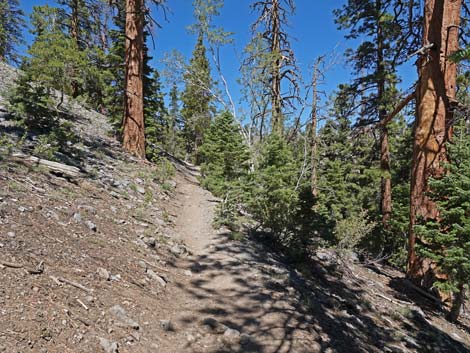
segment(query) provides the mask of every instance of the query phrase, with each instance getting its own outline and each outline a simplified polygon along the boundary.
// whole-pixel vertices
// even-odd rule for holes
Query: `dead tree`
[[[291,48],[288,35],[285,28],[288,23],[288,16],[294,12],[295,8],[294,0],[270,0],[266,1],[256,1],[251,7],[260,15],[252,26],[254,38],[260,30],[265,44],[265,48],[268,54],[264,56],[263,64],[264,70],[269,78],[269,88],[271,104],[271,126],[273,132],[282,135],[284,128],[284,111],[286,107],[292,107],[294,102],[299,96],[298,76],[294,53]],[[282,91],[284,81],[290,87],[285,94]],[[254,57],[250,57],[247,61],[255,61]],[[264,55],[261,53],[255,53],[252,55]]]

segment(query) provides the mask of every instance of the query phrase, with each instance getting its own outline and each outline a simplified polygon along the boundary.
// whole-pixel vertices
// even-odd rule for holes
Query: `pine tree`
[[[246,202],[249,210],[257,221],[270,230],[275,237],[275,240],[288,247],[293,235],[293,231],[296,226],[296,216],[300,207],[299,202],[299,194],[296,188],[298,179],[298,167],[294,157],[293,152],[283,137],[276,134],[271,134],[265,141],[261,148],[259,161],[259,165],[255,172],[250,175],[247,187],[249,187],[249,197]]]
[[[188,67],[184,75],[185,87],[181,98],[183,105],[181,113],[184,121],[183,135],[186,143],[186,152],[189,154],[194,154],[195,163],[200,163],[199,153],[198,149],[204,140],[204,134],[210,125],[213,112],[212,102],[213,98],[211,91],[213,85],[210,72],[210,65],[206,55],[206,50],[203,40],[203,33],[199,32],[197,43]]]
[[[334,106],[331,112],[331,116],[319,131],[318,138],[320,142],[318,154],[318,184],[319,194],[315,208],[315,212],[319,214],[324,221],[324,237],[330,241],[341,240],[341,235],[334,234],[338,224],[351,219],[360,218],[364,210],[368,212],[367,217],[374,221],[378,210],[376,203],[380,172],[375,154],[375,142],[373,136],[366,131],[362,132],[358,129],[354,130],[350,119],[350,101],[340,91],[334,100]]]
[[[167,108],[166,110],[164,99],[164,95],[161,90],[161,85],[159,73],[156,69],[152,69],[146,65],[146,71],[149,70],[144,76],[144,106],[145,128],[146,139],[147,143],[146,148],[147,159],[152,160],[156,158],[159,152],[157,146],[161,146],[166,147],[166,143],[169,137],[168,134],[169,129]]]
[[[121,0],[115,2],[114,6],[115,10],[115,14],[113,18],[113,26],[109,33],[109,37],[111,44],[106,57],[106,63],[109,68],[110,75],[106,77],[105,84],[106,89],[104,93],[105,96],[104,103],[106,107],[108,116],[112,126],[112,133],[117,136],[122,136],[122,124],[124,113],[124,97],[125,83],[124,84],[125,73],[125,1]]]
[[[169,93],[169,113],[168,117],[169,129],[169,141],[168,148],[169,152],[175,155],[179,155],[183,156],[184,145],[184,141],[182,140],[181,133],[183,129],[183,121],[181,115],[179,103],[179,93],[177,85],[173,84]]]
[[[35,6],[31,18],[31,23],[33,26],[33,34],[36,34],[35,40],[28,51],[30,56],[23,62],[22,68],[30,73],[32,79],[48,87],[57,89],[63,94],[73,95],[74,90],[72,83],[73,82],[80,87],[84,87],[85,79],[90,73],[90,69],[86,54],[78,48],[77,43],[65,34],[66,26],[65,22],[66,14],[62,9],[51,7],[47,6]]]
[[[450,146],[450,156],[452,163],[445,166],[446,172],[441,178],[431,179],[429,183],[432,191],[430,195],[431,200],[436,203],[439,210],[439,220],[433,220],[415,227],[416,234],[423,240],[417,248],[420,256],[433,260],[442,272],[448,276],[438,278],[435,284],[440,290],[455,293],[452,302],[452,308],[447,316],[448,320],[455,322],[458,318],[470,280],[470,143],[467,135],[463,135],[454,146]]]
[[[239,128],[231,114],[226,111],[216,117],[215,120],[207,131],[204,142],[200,150],[200,157],[202,161],[201,168],[203,176],[203,185],[217,196],[222,197],[226,194],[230,187],[248,172],[248,152],[246,147],[243,143]]]
[[[23,44],[22,30],[25,26],[24,15],[23,11],[19,7],[19,0],[3,0],[0,4],[0,61],[6,61],[15,63],[18,62],[18,56],[16,50],[16,46]]]
[[[449,160],[447,154],[447,144],[452,138],[452,127],[454,119],[454,111],[452,107],[456,100],[457,74],[457,64],[450,60],[452,55],[459,50],[459,27],[462,8],[462,0],[444,0],[438,3],[430,0],[425,0],[423,28],[423,42],[433,46],[418,59],[417,112],[417,117],[414,130],[410,206],[409,251],[408,257],[407,276],[417,283],[426,288],[432,287],[436,274],[436,270],[431,262],[417,256],[415,249],[420,242],[414,231],[414,227],[420,217],[426,220],[435,220],[439,218],[439,211],[436,204],[427,195],[430,189],[428,183],[429,178],[437,178],[444,174],[444,166]]]
[[[353,83],[349,88],[349,93],[357,102],[358,124],[363,125],[380,123],[380,161],[382,174],[381,189],[381,201],[382,225],[385,230],[389,229],[389,225],[392,212],[392,195],[389,134],[385,121],[396,99],[397,92],[395,87],[398,81],[396,74],[396,68],[406,57],[416,44],[417,37],[413,35],[414,25],[418,3],[400,0],[350,0],[340,9],[335,11],[336,21],[340,29],[348,30],[347,39],[361,39],[361,44],[354,50],[347,50],[347,57],[353,63],[356,77]]]
[[[141,159],[145,159],[146,150],[145,143],[144,102],[143,78],[144,62],[144,43],[145,7],[144,0],[126,0],[125,49],[125,76],[123,134],[123,146],[125,150]]]

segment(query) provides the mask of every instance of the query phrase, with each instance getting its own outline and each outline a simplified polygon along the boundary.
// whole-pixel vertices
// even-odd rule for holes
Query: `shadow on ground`
[[[239,344],[219,347],[206,351],[215,353],[234,352],[282,353],[303,352],[332,352],[345,353],[368,352],[427,352],[469,353],[470,349],[432,325],[417,313],[410,311],[405,319],[398,314],[391,313],[390,318],[383,318],[364,297],[365,281],[357,280],[352,284],[331,273],[318,263],[311,263],[312,278],[306,281],[296,270],[288,268],[281,259],[259,244],[251,241],[240,242],[231,240],[230,234],[221,234],[219,240],[202,255],[193,257],[190,267],[195,276],[188,287],[180,285],[182,290],[186,291],[196,303],[212,303],[197,309],[198,317],[186,317],[181,320],[186,323],[213,319],[248,336]]]

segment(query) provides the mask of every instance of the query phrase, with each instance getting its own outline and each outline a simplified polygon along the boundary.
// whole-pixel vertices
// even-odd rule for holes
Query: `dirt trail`
[[[177,352],[257,352],[263,353],[273,352],[316,352],[321,350],[320,344],[314,341],[315,337],[308,329],[309,318],[303,314],[295,291],[287,283],[289,274],[278,262],[251,242],[239,242],[230,240],[227,234],[215,231],[212,226],[212,222],[216,203],[212,195],[199,187],[193,178],[179,178],[178,183],[178,200],[182,206],[177,210],[176,231],[193,253],[176,264],[186,270],[186,279],[180,279],[171,294],[172,304],[164,315],[170,319],[175,327],[174,332],[168,332],[160,347],[164,353]]]

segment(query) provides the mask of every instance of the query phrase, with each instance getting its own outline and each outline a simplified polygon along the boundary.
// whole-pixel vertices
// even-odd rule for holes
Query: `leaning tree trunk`
[[[410,211],[409,246],[407,276],[416,283],[426,288],[430,288],[437,278],[445,278],[436,268],[435,264],[430,260],[418,256],[416,252],[416,245],[421,241],[413,229],[419,219],[425,220],[438,219],[439,214],[437,206],[428,196],[429,186],[428,182],[429,178],[441,176],[445,172],[444,166],[448,161],[446,143],[452,138],[452,125],[453,115],[452,108],[456,95],[456,64],[449,60],[449,55],[458,50],[458,39],[462,0],[426,0],[424,18],[424,45],[433,44],[432,48],[418,60],[418,67],[419,79],[417,89],[417,119],[415,123],[411,184]]]
[[[125,78],[125,108],[123,124],[123,146],[126,150],[140,158],[145,159],[144,109],[143,92],[143,57],[144,37],[143,33],[144,21],[144,5],[143,0],[126,0],[126,19],[125,32],[126,36],[125,51],[125,65],[126,69]]]

